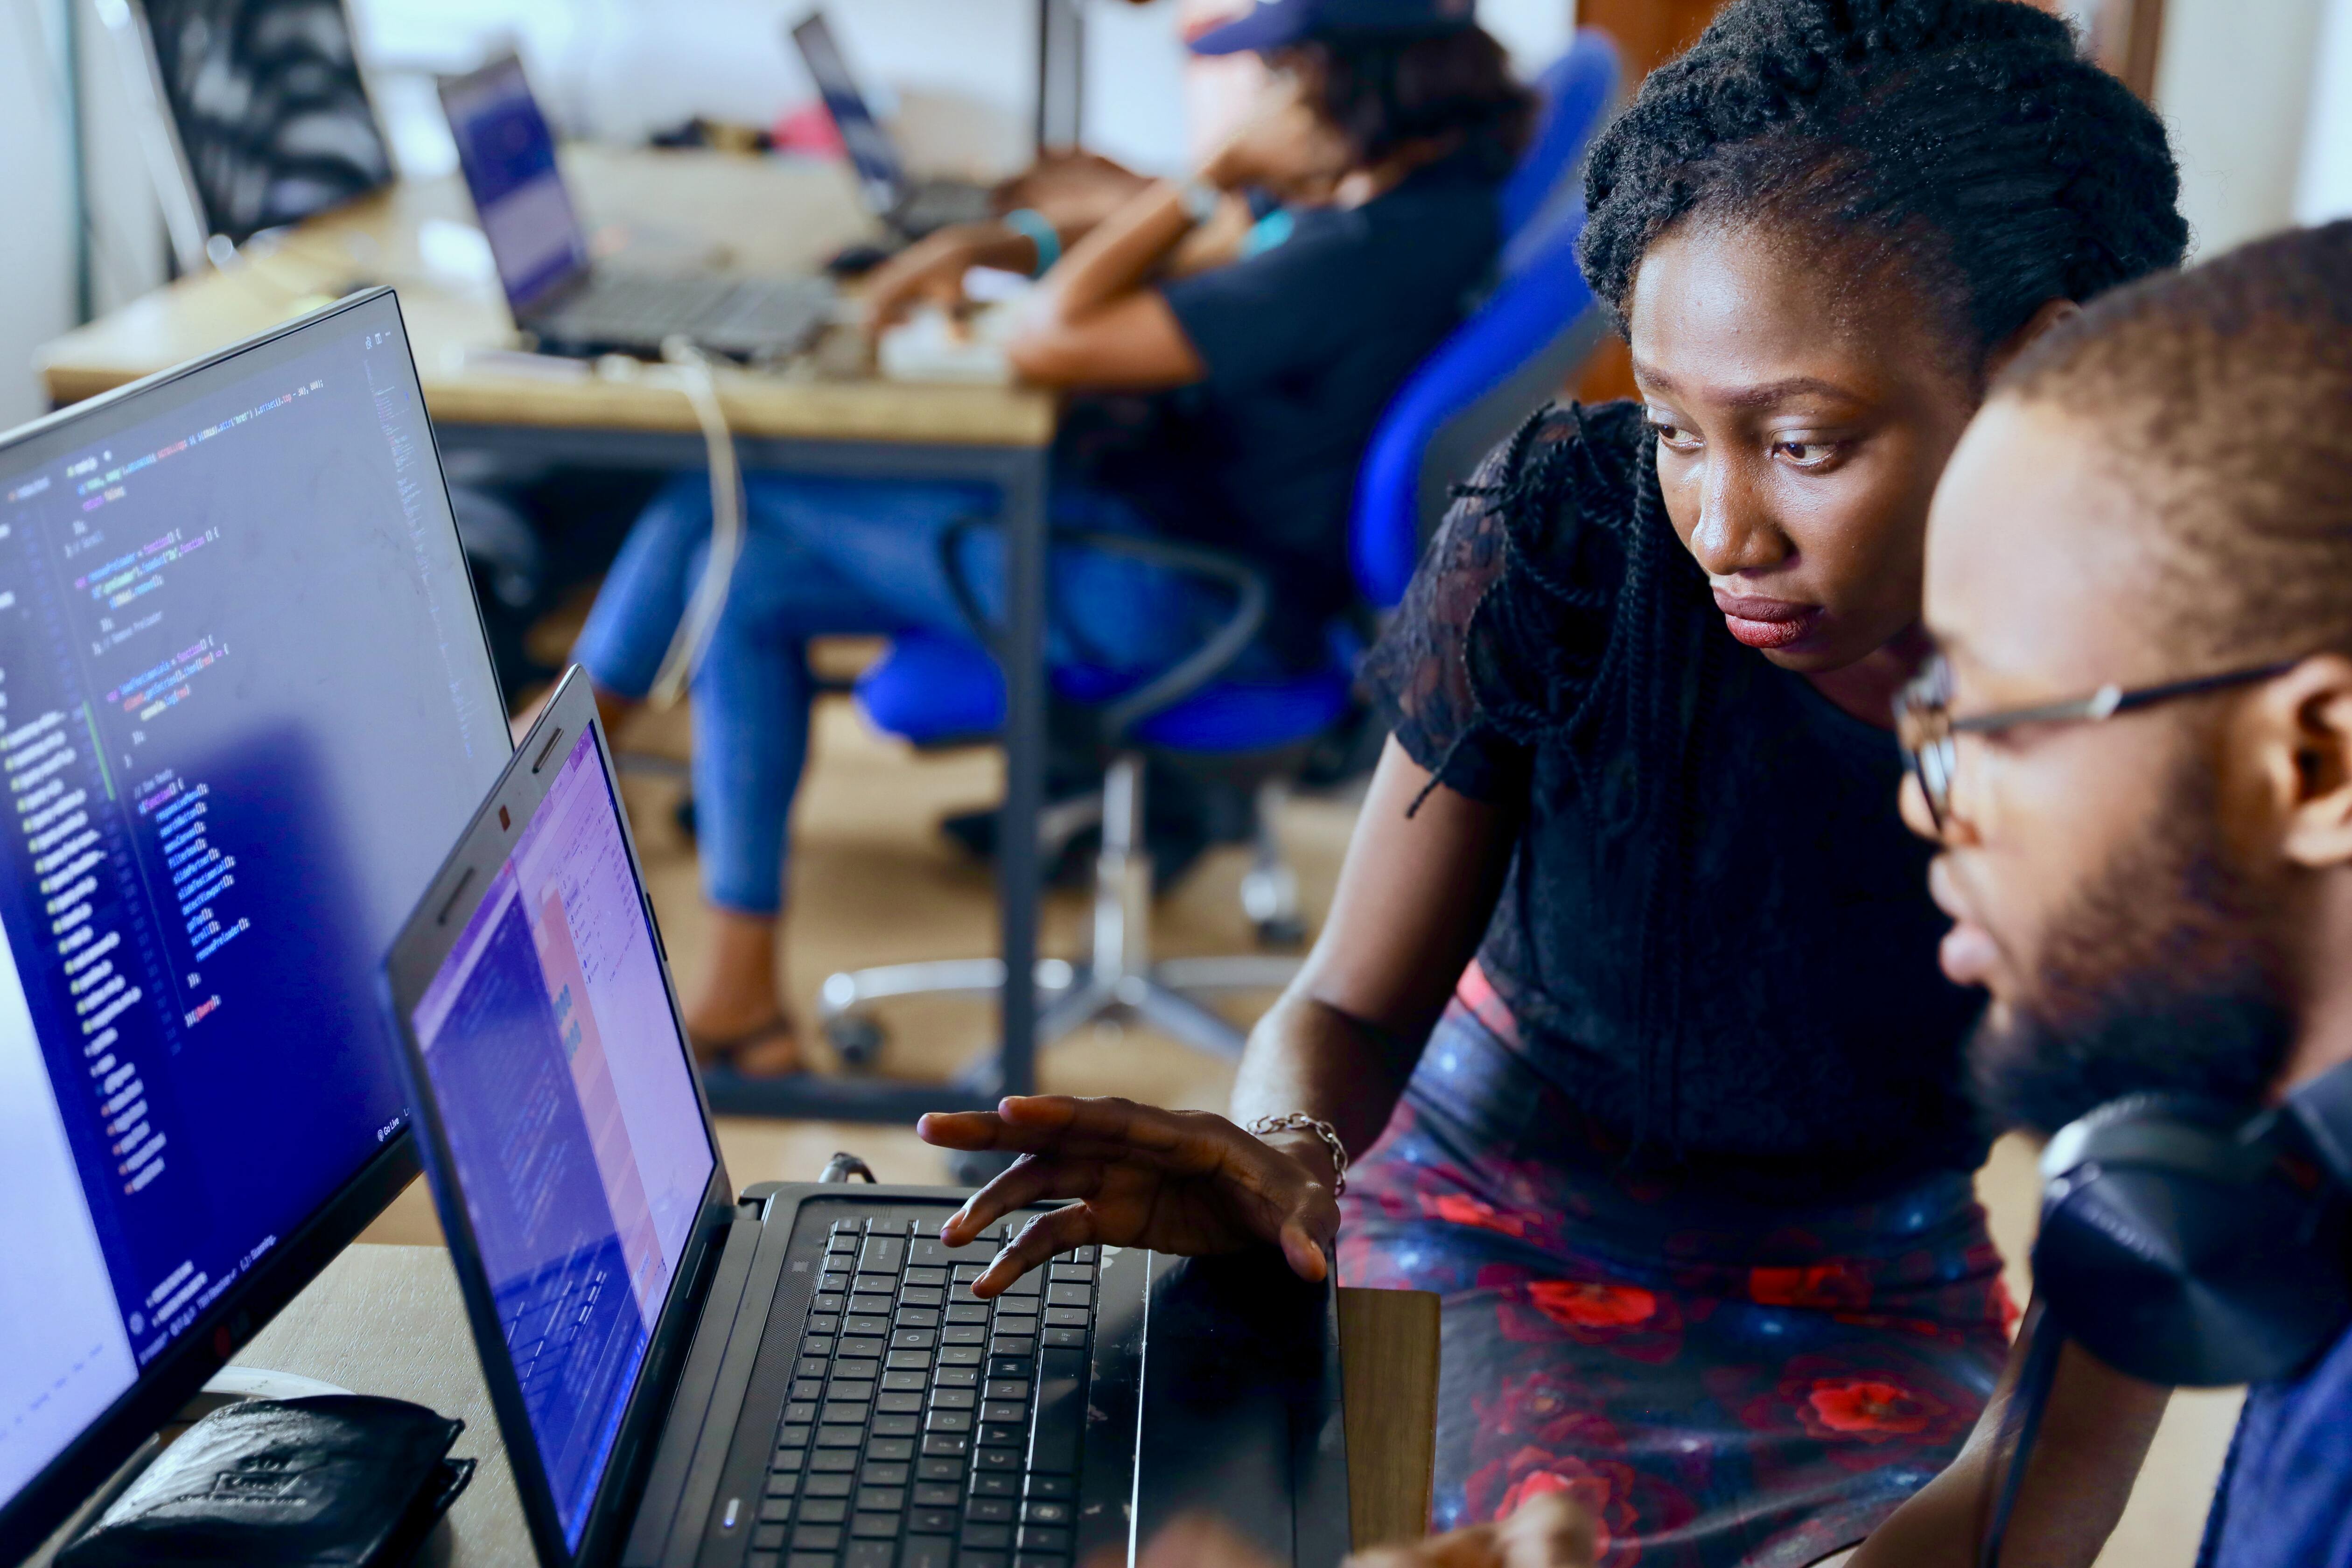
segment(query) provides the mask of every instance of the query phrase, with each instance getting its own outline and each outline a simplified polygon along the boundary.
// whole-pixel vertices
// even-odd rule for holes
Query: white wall
[[[2352,0],[2328,0],[2321,30],[2295,209],[2296,221],[2311,225],[2352,215]]]
[[[2294,223],[2315,52],[2324,6],[2345,9],[2341,0],[2167,0],[2156,101],[2172,130],[2182,169],[2184,207],[2193,230],[2193,254],[2208,256]]]

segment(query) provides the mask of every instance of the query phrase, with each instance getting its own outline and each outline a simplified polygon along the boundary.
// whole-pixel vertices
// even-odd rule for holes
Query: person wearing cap
[[[1349,601],[1346,531],[1357,468],[1378,416],[1402,382],[1452,329],[1492,266],[1500,240],[1495,193],[1523,143],[1532,102],[1465,0],[1271,0],[1192,41],[1201,54],[1258,50],[1272,69],[1255,116],[1189,179],[1151,181],[1078,237],[1036,209],[932,236],[877,271],[866,298],[877,331],[930,300],[960,308],[963,279],[976,266],[1038,275],[1006,353],[1025,381],[1072,391],[1048,500],[1057,530],[1179,540],[1237,553],[1263,567],[1284,610],[1239,671],[1321,664],[1327,626]],[[712,910],[710,967],[690,982],[685,1012],[699,1057],[758,1076],[795,1070],[801,1056],[777,980],[786,824],[804,760],[812,686],[803,650],[813,636],[967,630],[958,582],[992,616],[1002,612],[1002,549],[993,529],[961,527],[996,509],[988,487],[917,479],[856,481],[754,473],[745,481],[746,535],[726,602],[693,679],[694,784],[704,889]],[[1066,542],[1052,555],[1048,658],[1139,681],[1192,654],[1230,611],[1226,588],[1127,556]],[[648,691],[701,573],[712,523],[707,482],[688,474],[656,497],[622,549],[575,650],[613,723]]]

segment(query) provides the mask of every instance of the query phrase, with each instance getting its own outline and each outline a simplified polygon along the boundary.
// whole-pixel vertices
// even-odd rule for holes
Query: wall
[[[2352,0],[2328,0],[2322,26],[2295,209],[2296,221],[2311,225],[2352,215]]]
[[[2194,231],[2195,254],[2209,255],[2294,222],[2297,179],[2304,155],[2306,108],[2311,101],[2314,61],[2325,6],[2344,10],[2342,0],[2168,0],[2155,98],[2172,130],[2182,169],[2184,207]]]

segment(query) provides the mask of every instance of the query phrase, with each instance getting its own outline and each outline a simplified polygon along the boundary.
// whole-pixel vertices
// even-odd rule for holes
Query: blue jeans
[[[693,780],[704,890],[715,905],[749,914],[772,914],[782,908],[787,819],[805,763],[812,685],[804,651],[812,637],[965,629],[940,557],[940,534],[958,520],[994,517],[996,495],[987,485],[747,475],[745,539],[724,607],[692,683]],[[1047,658],[1148,676],[1195,649],[1230,607],[1227,592],[1159,567],[1076,546],[1055,546],[1050,559]],[[633,699],[647,693],[704,566],[712,526],[707,478],[687,473],[667,485],[636,522],[607,577],[573,654],[601,689]],[[1106,492],[1057,484],[1048,508],[1055,528],[1131,535],[1152,531],[1133,508]],[[970,530],[959,542],[959,573],[992,622],[1003,616],[1003,541],[992,527]]]

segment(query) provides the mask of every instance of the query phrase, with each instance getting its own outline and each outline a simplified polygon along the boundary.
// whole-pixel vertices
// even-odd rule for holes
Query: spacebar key
[[[1079,1350],[1047,1349],[1040,1358],[1036,1406],[1028,1468],[1032,1473],[1069,1474],[1076,1469],[1085,1414],[1086,1352]]]

